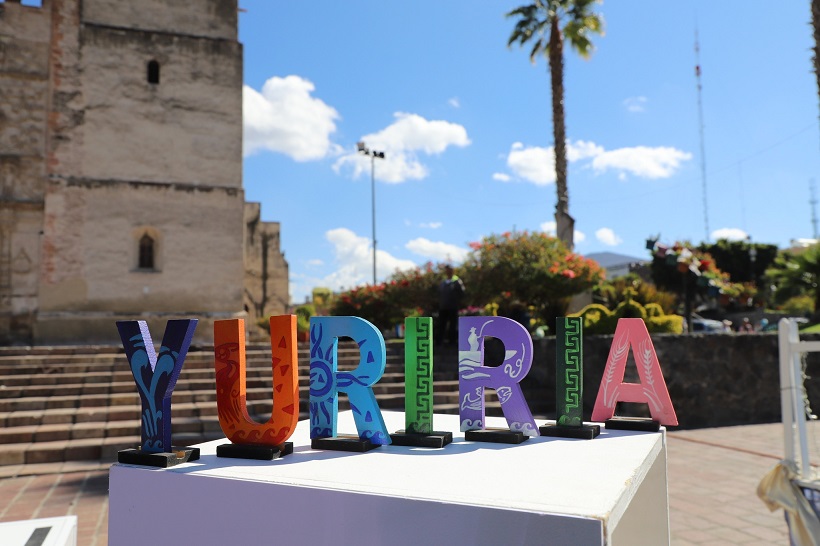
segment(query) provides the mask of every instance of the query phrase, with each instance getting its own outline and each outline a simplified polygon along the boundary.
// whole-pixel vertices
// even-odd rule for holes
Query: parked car
[[[697,333],[723,333],[726,331],[723,322],[711,319],[706,319],[697,314],[693,313],[691,318],[692,328],[692,332]]]

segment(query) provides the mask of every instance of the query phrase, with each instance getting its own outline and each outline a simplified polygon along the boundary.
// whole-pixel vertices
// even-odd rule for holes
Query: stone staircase
[[[82,347],[0,348],[0,466],[96,460],[114,462],[119,450],[138,446],[140,442],[140,401],[122,347],[86,346]],[[212,347],[190,348],[172,398],[173,441],[175,445],[189,445],[225,437],[218,423]],[[247,410],[258,422],[265,422],[270,416],[272,401],[271,354],[269,347],[260,345],[246,347],[247,371]],[[404,348],[402,343],[389,343],[385,375],[373,388],[381,409],[404,411]],[[451,366],[440,366],[438,357],[434,387],[434,408],[437,413],[458,413],[458,383],[454,360]],[[307,344],[300,344],[299,355],[300,379],[300,420],[308,418],[308,378],[309,354]],[[353,370],[359,362],[359,349],[352,343],[339,345],[339,370]],[[487,393],[487,414],[499,414],[499,406],[493,393]],[[340,411],[349,408],[346,396],[340,395]]]

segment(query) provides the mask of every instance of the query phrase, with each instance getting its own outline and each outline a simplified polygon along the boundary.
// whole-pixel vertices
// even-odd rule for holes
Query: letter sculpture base
[[[624,417],[615,417],[605,421],[606,428],[612,430],[627,430],[649,432],[658,432],[660,428],[660,422],[646,418]]]
[[[472,441],[496,443],[519,444],[529,439],[529,437],[521,432],[502,428],[489,428],[485,429],[465,431],[465,441]]]
[[[595,424],[591,425],[583,425],[575,426],[559,425],[544,425],[538,428],[541,436],[581,439],[592,440],[600,434],[600,425]]]
[[[311,440],[311,449],[316,449],[336,451],[359,452],[366,452],[381,446],[378,444],[374,444],[368,440],[361,439],[357,436],[341,436],[322,438],[315,438]]]
[[[198,460],[200,457],[200,449],[195,447],[182,447],[172,446],[172,452],[149,452],[138,449],[129,449],[118,451],[118,463],[130,464],[163,468],[167,468],[184,463]]]
[[[231,443],[218,445],[216,451],[217,457],[246,459],[259,460],[272,460],[286,456],[293,453],[293,442],[285,442],[278,446],[273,446],[250,444],[235,444]]]
[[[390,435],[393,445],[417,447],[438,448],[442,448],[452,442],[452,432],[433,431],[432,433],[409,433],[402,429]]]

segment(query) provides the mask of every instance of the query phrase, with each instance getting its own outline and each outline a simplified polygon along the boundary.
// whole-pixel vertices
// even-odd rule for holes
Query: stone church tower
[[[167,318],[198,317],[197,340],[211,341],[213,319],[244,316],[253,323],[257,316],[284,313],[288,300],[287,264],[279,247],[279,224],[260,221],[258,203],[245,203],[242,182],[242,46],[237,39],[237,0],[45,0],[37,7],[0,0],[0,343],[118,343],[114,320],[140,318],[148,320],[155,337],[160,338]]]

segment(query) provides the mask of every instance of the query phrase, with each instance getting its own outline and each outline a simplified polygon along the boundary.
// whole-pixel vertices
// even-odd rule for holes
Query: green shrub
[[[678,315],[666,315],[662,313],[662,308],[657,304],[648,304],[648,309],[633,300],[627,300],[620,303],[615,310],[611,311],[601,304],[590,304],[577,313],[569,316],[578,316],[583,318],[583,324],[584,332],[590,334],[613,334],[616,328],[618,320],[622,318],[642,318],[647,326],[647,330],[651,333],[683,333],[683,317]]]
[[[315,315],[315,307],[310,304],[299,305],[295,310],[295,313],[297,317],[297,332],[307,332],[310,328],[310,318]]]
[[[811,315],[814,311],[814,299],[808,295],[800,295],[789,298],[781,306],[782,310],[791,315],[798,316],[806,316]]]
[[[665,315],[663,316],[656,316],[650,317],[646,320],[647,328],[650,333],[660,333],[681,334],[683,331],[684,317],[679,315]]]

